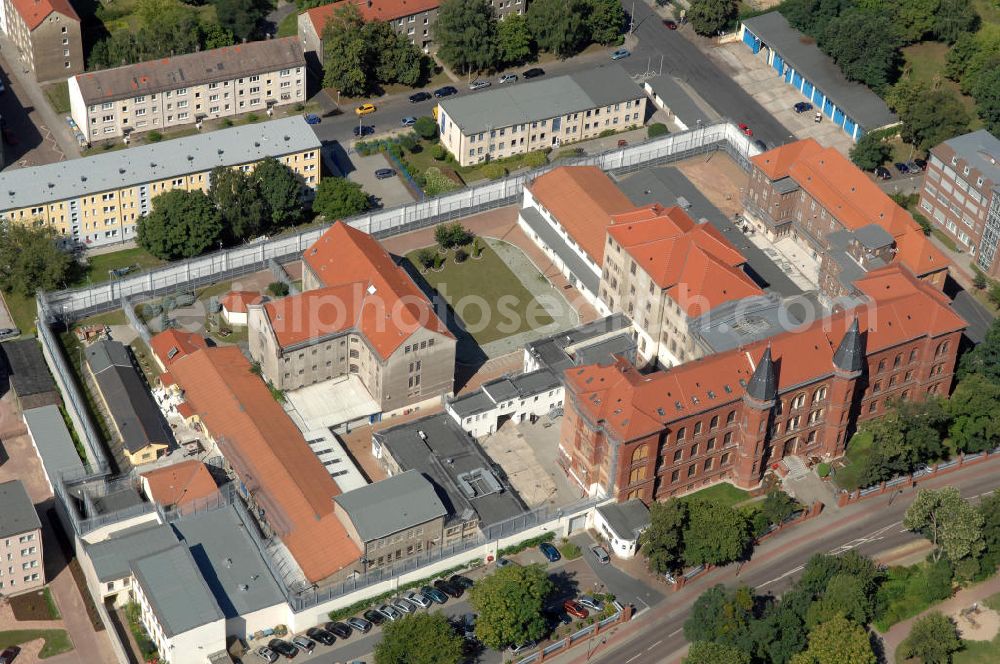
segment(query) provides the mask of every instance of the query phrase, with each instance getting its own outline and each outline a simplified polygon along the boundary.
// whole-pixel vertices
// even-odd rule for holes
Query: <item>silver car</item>
[[[491,85],[490,81],[483,79],[476,79],[470,84],[469,89],[472,90],[477,90],[485,88],[492,86]]]
[[[396,621],[402,618],[403,614],[392,606],[387,604],[378,607],[378,612],[382,614],[392,621]]]
[[[405,598],[407,601],[422,608],[426,608],[430,607],[432,602],[425,596],[421,593],[413,591],[407,594]]]
[[[402,598],[399,598],[392,602],[392,607],[405,614],[411,613],[415,611],[417,607],[409,602]]]
[[[301,635],[292,638],[291,643],[302,651],[310,654],[314,649],[316,644],[311,639]]]
[[[263,646],[254,651],[254,652],[259,658],[271,664],[272,664],[278,660],[278,654],[266,647]]]
[[[577,601],[585,607],[595,612],[600,612],[604,610],[604,604],[598,600],[588,595],[584,595],[579,597]]]
[[[506,73],[499,77],[499,83],[503,84],[506,83],[516,82],[518,79],[518,75],[513,73]]]

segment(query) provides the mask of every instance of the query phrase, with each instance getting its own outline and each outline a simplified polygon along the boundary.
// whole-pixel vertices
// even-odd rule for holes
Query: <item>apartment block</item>
[[[67,78],[84,70],[83,45],[81,34],[81,21],[69,0],[1,0],[0,5],[0,28],[13,43],[17,51],[18,63],[33,73],[37,81],[42,82]]]
[[[0,218],[13,222],[51,225],[58,230],[67,246],[97,247],[134,239],[138,219],[150,212],[155,196],[176,189],[208,191],[211,169],[219,166],[251,171],[256,163],[268,157],[276,158],[300,176],[304,185],[314,189],[320,178],[320,141],[302,117],[291,117],[264,123],[236,127],[173,140],[166,144],[147,145],[34,167],[9,170],[0,173]]]
[[[994,278],[1000,278],[1000,258],[997,248],[1000,243],[1000,140],[984,129],[946,140],[931,149],[920,195],[920,209],[939,229],[964,247],[981,270]]]
[[[296,36],[252,42],[109,69],[78,74],[68,81],[72,117],[89,141],[118,138],[132,133],[164,129],[253,112],[269,114],[272,107],[304,102],[306,89],[304,54]]]
[[[0,484],[0,597],[14,595],[38,588],[45,584],[41,523],[33,503],[21,482],[16,479]]]
[[[607,65],[573,74],[506,87],[499,86],[483,93],[450,98],[438,104],[438,121],[442,145],[464,166],[593,138],[608,130],[620,131],[633,126],[641,126],[645,120],[646,95],[620,65]]]

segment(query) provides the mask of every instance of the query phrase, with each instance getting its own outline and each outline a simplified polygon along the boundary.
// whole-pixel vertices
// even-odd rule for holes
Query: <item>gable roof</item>
[[[335,498],[336,503],[344,510],[362,541],[368,542],[397,533],[447,515],[447,511],[437,494],[433,485],[418,470],[409,470],[400,474],[391,476],[381,481],[347,492]]]
[[[53,12],[57,12],[79,22],[79,17],[72,6],[69,0],[11,0],[14,7],[24,20],[29,30],[33,30],[37,27]]]
[[[327,23],[333,16],[336,10],[350,3],[357,6],[362,18],[366,21],[373,21],[378,20],[389,21],[435,9],[440,5],[439,0],[374,0],[370,2],[366,0],[341,0],[336,2],[309,9],[305,13],[317,35],[321,36]]]
[[[170,328],[153,336],[150,343],[151,349],[164,366],[168,366],[185,356],[203,348],[207,348],[207,343],[204,337],[198,334],[186,332],[174,328]]]
[[[219,300],[219,304],[228,311],[232,313],[247,313],[248,309],[248,305],[258,303],[264,298],[259,292],[251,291],[230,291]]]
[[[148,484],[151,499],[165,506],[181,506],[216,494],[218,488],[207,468],[202,462],[195,460],[188,460],[141,474]]]
[[[562,166],[554,169],[536,178],[527,187],[540,205],[545,208],[589,257],[598,265],[602,264],[607,227],[611,224],[612,215],[635,209],[631,201],[602,170],[595,166]]]
[[[29,496],[22,482],[18,480],[10,480],[0,484],[0,537],[7,537],[42,528],[41,523],[33,503]]]
[[[437,315],[429,299],[417,286],[403,268],[396,264],[391,255],[371,236],[338,220],[305,251],[303,258],[320,283],[328,287],[338,286],[343,288],[336,296],[351,304],[352,310],[356,315],[354,325],[382,358],[388,358],[413,332],[422,327],[450,338],[454,338]],[[319,297],[306,292],[303,299],[293,300],[293,304],[300,306],[310,304],[310,298]],[[284,298],[275,304],[280,307],[289,307],[289,303],[279,304],[291,298]],[[348,297],[347,287],[361,291]],[[308,316],[315,313],[312,309],[303,309]],[[330,297],[335,294],[330,290],[325,296]]]
[[[657,286],[662,289],[690,316],[696,317],[728,301],[760,295],[764,293],[740,267],[747,259],[710,224],[697,224],[679,207],[664,208],[658,205],[651,205],[633,212],[612,216],[613,223],[607,231],[648,275]]]
[[[344,568],[359,557],[359,552],[334,514],[333,499],[341,491],[309,446],[301,433],[261,379],[251,374],[251,365],[237,346],[204,348],[175,362],[170,371],[189,403],[218,444],[224,456],[264,510],[265,518],[281,538],[309,581],[317,582]]]
[[[56,384],[48,369],[38,341],[33,338],[28,338],[0,343],[0,354],[7,360],[4,368],[9,375],[11,386],[16,394],[21,398],[32,395],[47,393],[54,393],[58,395]]]
[[[633,499],[622,503],[608,503],[600,505],[596,508],[616,536],[623,540],[634,540],[650,525],[651,519],[648,507],[640,499]]]

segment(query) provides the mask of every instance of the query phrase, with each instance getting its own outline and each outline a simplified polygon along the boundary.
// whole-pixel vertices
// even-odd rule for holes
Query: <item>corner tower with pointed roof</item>
[[[824,452],[832,457],[840,456],[845,452],[847,441],[852,430],[851,408],[856,399],[864,369],[867,363],[866,358],[865,337],[860,331],[858,315],[855,315],[849,328],[841,340],[832,358],[833,377],[829,385],[829,401],[826,432],[823,441]]]
[[[767,450],[766,442],[777,395],[777,375],[770,344],[766,348],[747,385],[743,398],[743,416],[740,423],[740,437],[742,441],[734,468],[735,481],[740,485],[747,486],[754,485],[762,473],[761,465]]]

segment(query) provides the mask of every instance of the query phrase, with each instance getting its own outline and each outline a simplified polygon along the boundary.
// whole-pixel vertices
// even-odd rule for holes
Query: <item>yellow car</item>
[[[355,113],[359,116],[362,116],[376,112],[376,107],[370,103],[362,104],[355,109]]]

